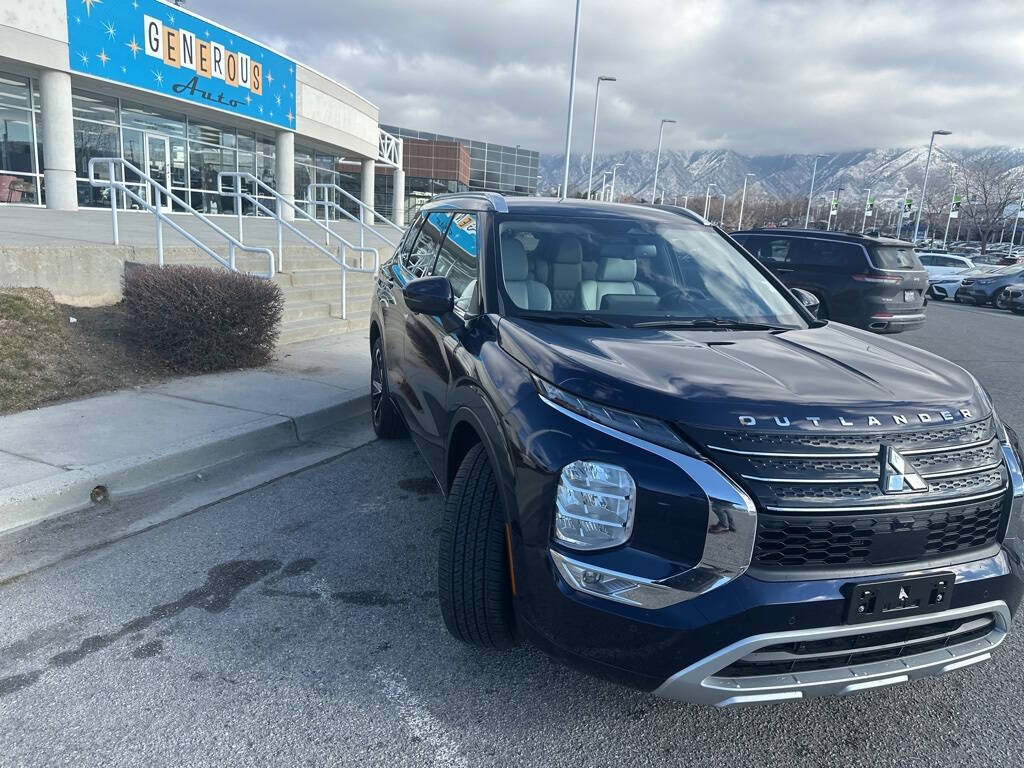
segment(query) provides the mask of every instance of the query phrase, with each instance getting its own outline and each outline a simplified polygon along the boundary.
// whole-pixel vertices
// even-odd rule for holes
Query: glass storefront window
[[[122,124],[126,127],[134,127],[149,132],[178,137],[186,137],[186,121],[183,115],[177,115],[141,105],[122,101],[121,108]]]
[[[32,151],[33,143],[30,113],[26,110],[20,110],[0,106],[0,171],[33,172],[32,161]]]
[[[88,179],[88,161],[95,157],[121,157],[119,129],[115,126],[81,120],[74,120],[76,171],[79,178]]]
[[[115,98],[76,89],[72,89],[72,109],[74,118],[91,120],[116,125],[118,121],[117,102]]]

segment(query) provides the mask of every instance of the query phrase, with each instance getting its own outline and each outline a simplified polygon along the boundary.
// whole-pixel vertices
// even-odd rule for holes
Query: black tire
[[[513,600],[504,515],[497,483],[484,446],[477,444],[468,451],[457,472],[445,505],[440,536],[438,572],[438,595],[442,616],[449,632],[464,643],[481,647],[508,648],[516,645]]]
[[[391,400],[387,377],[387,369],[384,363],[382,339],[378,337],[373,343],[371,351],[371,416],[374,430],[377,436],[382,439],[396,439],[407,435],[407,431],[399,413]]]
[[[1008,290],[1005,288],[1001,288],[994,296],[992,300],[992,305],[997,308],[1004,310],[1009,309],[1009,301]]]

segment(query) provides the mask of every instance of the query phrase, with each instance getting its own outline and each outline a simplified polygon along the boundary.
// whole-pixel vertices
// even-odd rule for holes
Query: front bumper
[[[992,601],[935,614],[871,623],[768,633],[745,638],[671,676],[654,693],[659,696],[721,707],[775,702],[825,696],[838,696],[895,685],[917,679],[941,675],[986,661],[1006,637],[1011,619],[1009,607],[1003,601]],[[853,636],[878,636],[878,644],[861,648],[857,655],[867,659],[873,654],[892,652],[884,640],[900,630],[945,625],[960,619],[989,619],[991,623],[982,623],[982,636],[966,636],[961,643],[955,634],[936,631],[930,643],[943,642],[943,647],[913,652],[913,645],[896,657],[883,660],[846,663],[801,672],[752,676],[730,675],[728,667],[766,647],[847,639]],[[820,654],[815,660],[828,665],[828,654]]]

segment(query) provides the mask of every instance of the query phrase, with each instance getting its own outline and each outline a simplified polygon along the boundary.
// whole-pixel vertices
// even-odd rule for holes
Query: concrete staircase
[[[348,271],[347,276],[347,317],[342,318],[342,276],[340,267],[314,246],[285,240],[283,266],[274,279],[281,289],[286,301],[278,345],[283,345],[363,330],[369,327],[370,309],[375,283],[375,275]],[[165,247],[165,263],[217,266],[206,254],[191,246]],[[236,263],[241,270],[266,273],[267,257],[241,253],[236,256]],[[332,228],[351,243],[358,243],[359,237],[357,224],[346,222],[332,222]],[[391,245],[367,233],[366,245],[378,248],[381,264],[392,255]],[[350,250],[346,254],[347,264],[359,264],[359,254]],[[340,246],[335,240],[329,250],[340,256]],[[226,247],[216,247],[215,251],[223,257],[227,257]],[[363,254],[365,266],[371,266],[371,254]],[[246,245],[264,245],[251,239],[246,237]],[[267,242],[266,246],[276,251],[276,242]]]

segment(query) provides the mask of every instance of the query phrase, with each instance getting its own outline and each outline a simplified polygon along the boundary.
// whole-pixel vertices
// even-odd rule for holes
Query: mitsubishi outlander
[[[967,370],[920,349],[815,316],[815,297],[784,285],[729,237],[694,213],[615,204],[466,193],[438,197],[425,206],[377,277],[370,327],[372,424],[382,439],[410,433],[445,494],[437,577],[441,616],[454,637],[479,646],[508,647],[525,640],[580,668],[672,699],[724,706],[847,694],[946,673],[986,661],[1004,640],[1022,595],[1024,488],[1017,438],[999,419],[986,392]]]

